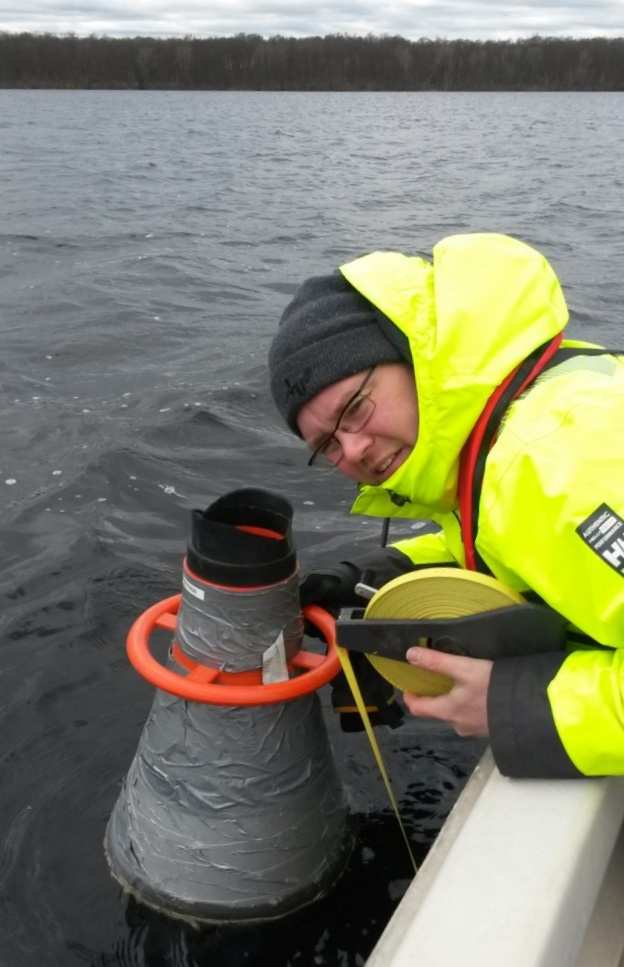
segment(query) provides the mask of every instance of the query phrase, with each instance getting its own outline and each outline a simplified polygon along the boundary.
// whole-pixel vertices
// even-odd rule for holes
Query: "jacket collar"
[[[478,234],[446,237],[433,249],[433,262],[392,252],[375,252],[340,267],[344,277],[364,296],[382,311],[409,339],[419,405],[419,436],[410,456],[381,487],[362,487],[361,498],[375,498],[376,505],[397,508],[388,498],[404,498],[410,502],[409,516],[426,516],[456,507],[459,458],[462,448],[493,390],[531,351],[563,329],[568,319],[567,307],[556,276],[545,258],[531,247],[506,235]],[[358,512],[370,499],[356,501]],[[385,499],[375,493],[385,491]]]

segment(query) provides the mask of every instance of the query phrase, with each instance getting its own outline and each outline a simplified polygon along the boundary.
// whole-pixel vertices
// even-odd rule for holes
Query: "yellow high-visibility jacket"
[[[485,465],[476,548],[494,576],[514,589],[534,592],[596,644],[551,654],[518,656],[495,661],[488,698],[490,739],[496,760],[503,773],[516,776],[563,776],[624,774],[624,357],[580,354],[547,370],[508,410]],[[461,451],[493,390],[531,351],[565,328],[568,313],[558,280],[545,258],[526,244],[503,235],[477,234],[447,237],[434,248],[432,262],[392,252],[375,252],[341,267],[344,277],[406,335],[412,354],[419,409],[418,440],[408,460],[380,487],[362,486],[352,509],[357,514],[433,519],[443,530],[393,545],[415,565],[453,561],[465,565],[457,505],[458,464]],[[585,344],[565,339],[564,346]]]

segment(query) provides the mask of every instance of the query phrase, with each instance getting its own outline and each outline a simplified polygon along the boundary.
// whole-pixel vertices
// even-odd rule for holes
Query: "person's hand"
[[[327,566],[317,571],[310,572],[304,579],[299,588],[300,600],[302,607],[311,604],[319,605],[329,611],[336,612],[342,607],[358,603],[359,599],[355,596],[354,588],[360,577],[360,569],[347,562],[340,562],[333,566]]]
[[[340,562],[335,565],[325,567],[321,570],[310,572],[304,579],[299,587],[300,604],[302,608],[308,605],[317,605],[330,613],[336,619],[341,608],[352,604],[358,600],[355,595],[354,588],[360,577],[360,569],[347,562]],[[304,625],[304,633],[311,637],[323,639],[323,635],[313,623],[305,618]]]
[[[445,721],[461,736],[488,736],[487,697],[493,661],[452,655],[427,648],[415,647],[408,650],[406,657],[409,663],[423,669],[446,676],[454,681],[451,690],[443,695],[432,697],[418,696],[410,692],[404,692],[403,698],[409,712],[413,715]]]
[[[309,573],[301,584],[299,589],[301,606],[316,604],[337,616],[340,608],[363,603],[355,593],[355,585],[360,579],[361,572],[358,567],[346,561]],[[363,654],[351,653],[351,661],[372,726],[385,725],[393,729],[400,726],[404,716],[403,710],[395,700],[395,688],[379,675]],[[340,715],[341,730],[347,732],[363,731],[364,725],[356,706],[344,673],[340,672],[331,682],[332,706]],[[304,626],[306,634],[312,637],[324,637],[314,624],[306,620]]]

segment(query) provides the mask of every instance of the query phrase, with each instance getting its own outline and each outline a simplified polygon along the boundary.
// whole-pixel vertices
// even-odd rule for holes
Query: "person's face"
[[[407,364],[390,363],[379,365],[339,381],[325,388],[305,404],[299,412],[297,421],[300,432],[312,451],[327,442],[326,457],[346,476],[361,483],[378,485],[390,477],[407,458],[416,442],[418,434],[418,405],[413,374]],[[359,426],[358,407],[362,407],[367,419],[355,433],[352,426]],[[348,412],[341,418],[345,405]],[[316,459],[323,460],[322,452]]]

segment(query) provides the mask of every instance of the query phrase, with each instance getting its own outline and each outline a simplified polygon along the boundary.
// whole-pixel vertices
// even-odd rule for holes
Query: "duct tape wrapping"
[[[175,637],[182,650],[192,659],[227,672],[237,672],[262,667],[264,653],[283,635],[286,659],[290,659],[299,649],[303,633],[303,623],[300,611],[297,573],[292,574],[287,580],[264,588],[234,591],[207,583],[197,578],[185,566],[183,578],[182,602],[179,612]]]
[[[163,693],[157,693],[134,759],[107,827],[105,847],[112,873],[122,885],[150,905],[170,915],[200,922],[250,922],[280,917],[324,895],[342,872],[351,848],[346,805],[331,753],[316,693],[284,704],[241,708],[192,704]]]

